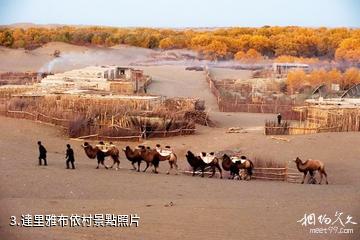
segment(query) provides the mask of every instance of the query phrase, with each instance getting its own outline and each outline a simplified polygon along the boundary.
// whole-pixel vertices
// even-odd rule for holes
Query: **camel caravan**
[[[240,180],[251,180],[254,169],[254,165],[252,161],[245,156],[230,156],[226,154],[219,155],[212,152],[207,153],[203,152],[195,154],[189,150],[186,154],[186,158],[190,168],[192,169],[192,176],[195,176],[197,171],[199,171],[202,178],[207,170],[211,172],[208,178],[212,178],[218,170],[221,180],[223,177],[223,171],[229,172],[229,179]],[[140,145],[132,149],[129,145],[122,149],[127,159],[131,162],[132,169],[140,173],[142,161],[146,165],[142,172],[146,172],[149,167],[153,168],[153,173],[158,173],[157,169],[158,169],[160,162],[168,161],[169,165],[169,168],[166,174],[170,174],[173,169],[176,176],[178,172],[177,156],[170,146],[166,146],[163,149],[160,144],[156,144],[155,149],[148,146]],[[120,159],[119,155],[120,151],[112,142],[108,143],[101,142],[94,146],[85,141],[82,146],[87,156],[91,159],[97,159],[97,170],[101,164],[107,169],[112,168],[116,163],[116,170],[119,170]],[[310,159],[303,162],[298,156],[294,161],[299,172],[304,174],[301,184],[303,184],[308,173],[310,176],[309,183],[316,184],[315,173],[319,172],[320,178],[319,185],[322,181],[324,175],[325,176],[326,184],[328,184],[327,175],[325,168],[324,163],[319,160],[314,160]],[[114,161],[110,167],[106,166],[104,162],[106,157],[110,157]]]

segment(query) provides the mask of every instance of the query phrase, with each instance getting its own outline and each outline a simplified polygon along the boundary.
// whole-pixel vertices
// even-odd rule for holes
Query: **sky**
[[[170,27],[174,28],[195,27],[234,27],[238,26],[249,27],[260,27],[265,25],[276,26],[287,26],[292,25],[312,27],[360,27],[360,0],[262,0],[144,0],[0,0],[0,25],[19,23],[52,24],[91,25],[98,25],[122,27]]]

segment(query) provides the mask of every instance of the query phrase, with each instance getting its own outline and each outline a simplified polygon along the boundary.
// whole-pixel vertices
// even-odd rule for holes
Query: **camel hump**
[[[311,160],[317,163],[320,167],[321,168],[325,167],[324,166],[324,163],[320,160]]]

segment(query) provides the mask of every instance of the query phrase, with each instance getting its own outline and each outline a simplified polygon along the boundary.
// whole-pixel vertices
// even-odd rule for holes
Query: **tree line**
[[[360,70],[354,67],[350,67],[344,72],[339,71],[339,70],[334,68],[329,70],[321,69],[317,69],[307,73],[302,70],[297,70],[289,72],[286,79],[286,86],[288,94],[294,94],[298,92],[302,92],[307,87],[313,88],[325,84],[331,89],[331,84],[338,84],[341,90],[345,90],[349,88],[355,84],[360,84]]]
[[[347,28],[309,28],[292,26],[286,27],[274,27],[266,26],[259,28],[238,27],[230,28],[222,28],[206,30],[192,29],[177,30],[171,29],[133,28],[93,27],[82,27],[62,26],[64,27],[48,28],[39,27],[31,28],[0,28],[0,45],[11,48],[17,48],[34,49],[46,43],[56,41],[80,45],[96,45],[109,47],[119,44],[125,44],[138,47],[154,49],[191,49],[197,51],[205,58],[213,60],[234,59],[242,61],[255,61],[263,59],[284,56],[296,57],[302,59],[314,58],[326,59],[356,63],[360,63],[360,30]]]

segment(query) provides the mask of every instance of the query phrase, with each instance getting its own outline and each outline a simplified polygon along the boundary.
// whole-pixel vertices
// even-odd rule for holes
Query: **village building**
[[[286,77],[289,72],[293,70],[301,69],[302,70],[307,71],[309,70],[309,66],[308,64],[296,63],[273,63],[272,66],[273,73],[277,78]]]
[[[67,90],[72,89],[105,91],[117,94],[127,94],[142,93],[146,92],[146,87],[150,84],[151,80],[150,76],[144,75],[142,70],[137,70],[132,68],[115,66],[90,66],[83,68],[69,71],[48,76],[42,79],[40,84],[42,88],[49,89],[60,89]]]

